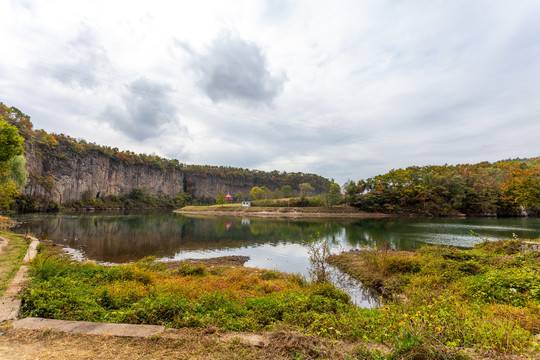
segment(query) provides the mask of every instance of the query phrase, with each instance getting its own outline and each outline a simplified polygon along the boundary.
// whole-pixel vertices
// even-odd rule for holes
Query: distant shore
[[[243,207],[239,204],[228,204],[230,205],[192,206],[188,206],[180,209],[174,210],[175,213],[193,215],[237,216],[242,217],[284,218],[380,218],[397,217],[394,214],[374,213],[360,211],[352,207],[339,206],[333,207],[273,207],[257,206]]]

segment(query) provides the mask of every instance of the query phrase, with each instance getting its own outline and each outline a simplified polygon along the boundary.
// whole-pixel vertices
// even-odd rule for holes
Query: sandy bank
[[[346,208],[278,208],[264,208],[254,207],[239,209],[222,209],[218,207],[201,207],[198,210],[197,207],[193,206],[175,210],[175,213],[191,215],[226,216],[250,217],[273,218],[363,218],[383,218],[394,217],[397,215],[381,213],[371,213],[353,210]]]

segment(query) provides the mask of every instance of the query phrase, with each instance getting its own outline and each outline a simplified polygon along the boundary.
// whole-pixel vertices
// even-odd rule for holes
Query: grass
[[[207,269],[201,265],[184,265],[178,269],[169,269],[163,264],[147,260],[134,264],[109,267],[87,263],[76,263],[44,251],[38,257],[31,268],[33,283],[24,296],[23,311],[25,315],[60,319],[149,324],[160,324],[171,327],[218,326],[226,330],[241,331],[255,331],[272,329],[275,324],[295,324],[296,311],[300,310],[312,317],[329,310],[352,309],[347,295],[327,284],[310,286],[297,276],[246,268],[219,267]]]
[[[358,343],[358,347],[348,355],[350,359],[451,359],[468,358],[463,348],[474,348],[480,351],[495,351],[503,354],[539,351],[532,335],[540,332],[540,290],[538,260],[533,253],[519,253],[519,241],[514,241],[485,244],[473,250],[461,250],[439,247],[425,247],[415,253],[399,252],[362,252],[346,253],[332,259],[334,264],[385,293],[386,306],[373,309],[360,309],[351,304],[348,295],[329,284],[308,284],[299,276],[264,270],[239,267],[206,267],[200,264],[185,264],[173,270],[148,258],[133,264],[108,267],[91,263],[77,263],[57,254],[47,247],[42,250],[31,266],[32,283],[23,296],[23,315],[70,320],[143,324],[157,324],[175,328],[218,328],[223,330],[247,332],[274,331],[284,328],[316,338]],[[391,350],[389,354],[362,348],[361,344],[374,342],[387,345]]]
[[[0,231],[0,243],[4,243],[3,239],[8,241],[3,247],[0,253],[0,296],[2,296],[8,285],[10,280],[14,277],[17,271],[21,265],[29,245],[29,239],[24,236],[18,235],[5,231]]]
[[[539,346],[534,337],[540,330],[540,257],[538,253],[520,252],[522,240],[507,240],[494,242],[486,242],[470,250],[434,246],[424,247],[414,253],[391,251],[355,251],[331,257],[331,263],[361,281],[370,288],[378,290],[386,300],[378,325],[386,328],[389,335],[396,337],[396,344],[404,341],[435,348],[442,345],[448,348],[473,347],[480,349],[492,349],[502,353],[511,353],[525,351],[539,351]]]

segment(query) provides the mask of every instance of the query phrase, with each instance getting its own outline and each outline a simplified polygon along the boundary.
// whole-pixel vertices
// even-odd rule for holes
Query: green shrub
[[[510,304],[516,306],[525,306],[530,300],[540,301],[540,277],[537,272],[525,269],[520,269],[511,268],[507,269],[498,269],[487,274],[482,275],[469,278],[467,282],[468,284],[468,289],[472,296],[486,303],[491,303]]]
[[[188,262],[186,262],[176,271],[179,275],[184,276],[204,276],[206,271],[206,267],[202,264],[194,265]]]

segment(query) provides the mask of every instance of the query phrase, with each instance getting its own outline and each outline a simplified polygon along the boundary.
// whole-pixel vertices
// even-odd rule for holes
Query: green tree
[[[242,192],[240,190],[235,196],[235,198],[236,202],[240,202],[244,201],[244,196]]]
[[[257,186],[254,186],[250,192],[250,198],[253,200],[259,200],[263,199],[264,195],[264,190]]]
[[[343,187],[345,191],[345,199],[348,204],[353,203],[356,197],[359,193],[359,189],[357,185],[351,180],[348,180],[343,186]]]
[[[216,203],[222,205],[226,203],[226,196],[224,192],[220,190],[217,195],[216,198]]]
[[[144,188],[133,188],[128,196],[129,198],[137,201],[141,201],[149,197],[150,193],[148,188],[142,187]],[[91,197],[93,198],[94,189],[90,189],[92,194]]]
[[[180,191],[177,195],[173,200],[175,205],[176,206],[180,208],[186,206],[190,200],[191,196],[183,191]]]
[[[299,194],[302,199],[304,199],[312,195],[314,191],[314,188],[308,183],[303,183],[299,185]]]
[[[25,161],[22,155],[24,151],[22,145],[23,139],[19,134],[17,128],[9,124],[0,115],[0,209],[6,210],[12,202],[14,197],[19,193],[17,187],[22,187],[26,184],[27,173],[24,167]]]
[[[18,195],[19,193],[16,187],[12,181],[11,181],[1,184],[0,184],[0,210],[8,210],[10,205],[13,201],[14,197]]]
[[[281,187],[281,192],[283,193],[283,197],[288,198],[290,198],[294,196],[293,194],[293,190],[291,186],[289,185],[285,185]]]
[[[22,146],[23,138],[20,136],[16,127],[9,124],[0,116],[0,174],[4,175],[8,175],[10,168],[10,163],[15,157],[23,154],[24,150]]]
[[[276,199],[280,199],[284,198],[284,194],[283,193],[280,189],[276,189],[273,193],[270,190],[269,193],[271,194],[272,198]]]
[[[28,176],[28,173],[25,167],[26,163],[26,158],[22,155],[18,155],[13,158],[10,164],[11,169],[9,175],[12,180],[17,188],[21,189],[25,187]]]
[[[332,183],[328,191],[325,195],[326,203],[331,207],[338,204],[342,201],[343,197],[341,193],[341,189],[339,185],[335,183]]]

